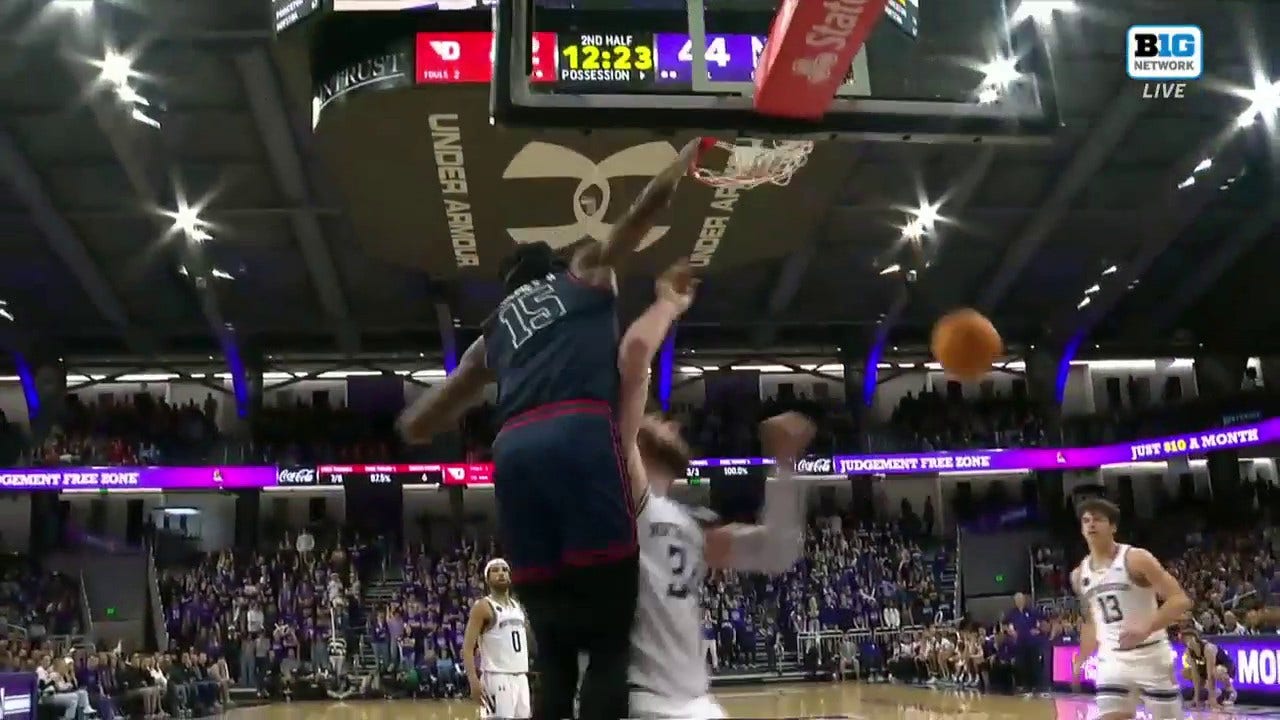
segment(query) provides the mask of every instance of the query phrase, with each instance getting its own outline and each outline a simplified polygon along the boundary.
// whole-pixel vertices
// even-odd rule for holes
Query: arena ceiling
[[[816,177],[798,197],[745,193],[738,203],[748,216],[725,239],[723,256],[711,264],[700,300],[681,327],[681,344],[696,347],[858,347],[886,334],[890,346],[919,347],[940,311],[969,304],[989,312],[1014,346],[1079,338],[1108,355],[1160,352],[1180,347],[1257,352],[1280,351],[1280,299],[1269,290],[1280,261],[1276,121],[1237,127],[1251,100],[1232,91],[1280,76],[1280,6],[1271,3],[1115,2],[1064,18],[1054,60],[1063,126],[1046,143],[1021,145],[837,143],[818,148]],[[266,351],[362,352],[441,348],[441,326],[459,326],[465,340],[498,300],[494,255],[460,271],[445,232],[408,242],[395,216],[373,222],[388,194],[412,195],[413,186],[352,184],[343,164],[396,164],[385,152],[361,159],[359,148],[312,135],[310,89],[298,76],[305,50],[275,45],[265,0],[97,0],[11,0],[0,4],[0,292],[4,340],[75,354],[213,353],[230,340]],[[1123,29],[1135,22],[1195,22],[1205,30],[1208,74],[1181,99],[1151,100],[1123,72]],[[503,231],[500,222],[550,223],[549,198],[495,181],[495,192],[471,193],[478,233]],[[369,99],[387,118],[375,132],[407,139],[406,166],[431,161],[430,129],[395,122],[397,102],[416,89]],[[665,218],[673,236],[695,237],[712,196],[699,186]],[[529,143],[519,137],[466,148],[499,175]],[[585,156],[608,156],[616,143],[667,142],[667,137],[597,135],[575,139]],[[920,244],[904,242],[902,228],[922,204],[935,206],[940,219]],[[648,297],[650,262],[624,283],[626,305],[637,310]],[[487,94],[474,88],[447,101],[474,114],[485,112]],[[106,45],[130,57],[133,76],[121,79],[119,65],[102,62]],[[199,207],[198,243],[173,227],[193,219],[175,210]],[[137,93],[122,102],[122,85]]]

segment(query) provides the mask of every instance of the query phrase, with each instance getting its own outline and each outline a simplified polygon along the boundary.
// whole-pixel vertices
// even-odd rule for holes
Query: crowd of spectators
[[[162,569],[159,585],[169,650],[226,660],[229,681],[265,694],[291,691],[294,680],[324,673],[345,678],[351,630],[363,621],[360,568],[368,566],[372,547],[359,542],[318,542],[308,530],[295,538],[285,537],[273,552],[263,553],[225,551],[203,557],[194,567]]]
[[[783,409],[801,408],[822,419],[813,452],[881,452],[1013,447],[1114,442],[1129,437],[1192,431],[1218,422],[1217,406],[1234,400],[1184,399],[1167,384],[1160,403],[1152,402],[1138,379],[1107,384],[1109,395],[1098,399],[1099,410],[1095,415],[1064,419],[1060,435],[1049,429],[1048,410],[1029,395],[1025,381],[1015,379],[1009,391],[981,382],[977,394],[953,381],[904,394],[885,423],[868,427],[830,383],[813,382],[809,391],[781,382],[770,397],[760,398],[757,376],[744,372],[743,381],[710,383],[701,404],[675,403],[670,412],[681,421],[690,444],[700,455],[749,456],[760,452],[754,430],[759,421]],[[169,403],[151,389],[129,394],[69,394],[57,424],[32,445],[17,427],[0,416],[0,457],[26,464],[178,464],[202,461],[282,464],[378,462],[392,459],[486,461],[495,431],[492,406],[484,403],[464,415],[458,436],[442,439],[429,449],[404,447],[393,432],[394,412],[355,411],[319,392],[307,402],[293,395],[257,409],[245,433],[221,433],[217,421],[230,397],[211,392],[200,402]],[[1246,376],[1240,395],[1255,397],[1263,387]]]
[[[77,580],[60,574],[45,571],[34,559],[24,555],[0,555],[0,619],[9,626],[24,628],[24,634],[30,640],[39,641],[48,636],[76,635],[82,633],[82,624],[80,587]]]

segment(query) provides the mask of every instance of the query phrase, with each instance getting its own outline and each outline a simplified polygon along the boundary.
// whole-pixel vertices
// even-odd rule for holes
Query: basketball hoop
[[[704,137],[703,148],[693,168],[693,176],[701,182],[712,187],[736,187],[746,189],[754,188],[766,184],[785,186],[806,163],[815,145],[812,141],[778,140],[751,141],[752,145],[740,145]],[[704,166],[708,150],[713,147],[726,151],[730,154],[723,170],[717,170]]]

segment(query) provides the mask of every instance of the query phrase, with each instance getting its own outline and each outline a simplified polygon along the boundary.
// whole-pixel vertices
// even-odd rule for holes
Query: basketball
[[[973,309],[965,308],[948,313],[939,319],[933,329],[931,339],[931,351],[946,372],[960,379],[969,380],[978,379],[990,371],[993,362],[1003,351],[1003,342],[997,330],[988,318]]]

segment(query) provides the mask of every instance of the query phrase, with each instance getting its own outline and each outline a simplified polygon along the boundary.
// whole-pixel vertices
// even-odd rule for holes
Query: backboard
[[[522,0],[498,0],[494,20],[495,50],[491,110],[496,122],[513,126],[707,130],[722,137],[784,135],[819,139],[839,137],[918,142],[1040,142],[1059,125],[1049,54],[1034,22],[1012,22],[1005,0],[892,0],[855,57],[825,116],[812,120],[766,116],[754,111],[753,95],[780,0]],[[806,10],[826,0],[801,0]],[[545,65],[555,57],[554,74]]]

